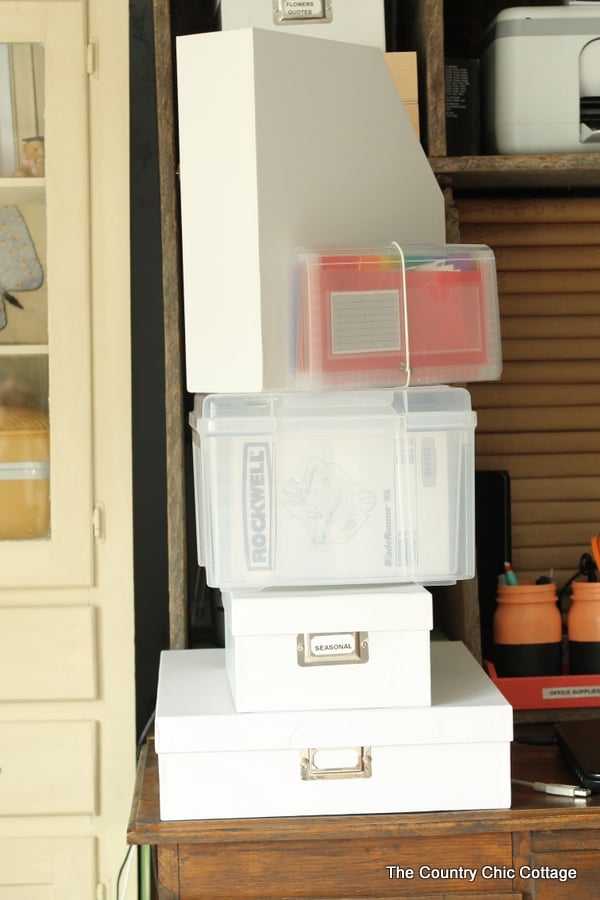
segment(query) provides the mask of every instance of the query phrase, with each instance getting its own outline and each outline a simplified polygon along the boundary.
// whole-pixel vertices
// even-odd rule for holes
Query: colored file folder
[[[297,365],[300,384],[308,388],[399,385],[425,383],[490,380],[498,378],[501,371],[501,351],[494,253],[484,245],[403,248],[395,245],[377,250],[353,252],[299,252],[298,257],[297,286],[298,327],[297,340]]]

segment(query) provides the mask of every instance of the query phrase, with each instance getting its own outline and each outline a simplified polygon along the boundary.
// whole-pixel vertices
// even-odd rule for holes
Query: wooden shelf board
[[[580,154],[545,154],[457,157],[431,157],[429,161],[436,176],[456,189],[517,188],[600,188],[600,152]]]
[[[49,352],[48,344],[28,344],[0,343],[0,356],[7,356],[11,357],[18,356],[47,356]]]
[[[44,202],[45,194],[45,179],[41,178],[0,178],[0,202],[4,205],[23,205],[31,203],[39,204]]]

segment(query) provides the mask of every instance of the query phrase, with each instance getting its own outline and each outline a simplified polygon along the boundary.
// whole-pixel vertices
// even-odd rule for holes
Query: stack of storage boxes
[[[196,292],[200,268],[193,257],[184,303],[211,334],[212,368],[199,378],[197,332],[186,329],[189,389],[198,394],[192,416],[199,563],[205,566],[208,585],[221,589],[225,613],[226,649],[166,651],[161,658],[156,724],[162,819],[272,816],[502,807],[510,804],[509,746],[513,711],[460,642],[430,642],[433,597],[424,585],[451,583],[474,575],[474,415],[467,390],[439,384],[443,372],[449,380],[498,376],[500,365],[493,258],[486,248],[445,247],[437,239],[439,216],[415,226],[417,246],[383,243],[378,223],[375,250],[364,250],[364,234],[349,244],[325,189],[319,215],[330,223],[327,248],[339,233],[338,250],[303,250],[294,254],[296,229],[286,226],[285,287],[269,299],[270,274],[281,266],[280,247],[265,253],[254,303],[251,286],[244,320],[211,313],[216,296]],[[185,99],[205,44],[221,40],[222,53],[242,40],[258,52],[266,35],[247,31],[179,39],[180,120],[203,114]],[[283,46],[282,61],[328,43],[270,33],[262,50]],[[192,246],[200,196],[185,201],[187,149],[181,149],[184,246]],[[228,355],[231,335],[249,323],[242,367]],[[376,49],[332,44],[331,54],[372,61]],[[417,166],[431,211],[438,208],[429,174]],[[390,102],[412,143],[416,143],[392,85]],[[276,300],[286,333],[270,328],[268,305]],[[384,94],[389,78],[383,59],[371,73],[375,97],[381,73]],[[388,200],[380,209],[385,229],[399,213]],[[413,226],[405,214],[394,222],[404,238]],[[441,326],[422,327],[437,302]],[[341,107],[357,85],[338,90]],[[252,186],[267,162],[260,154]],[[201,397],[215,384],[232,386]],[[436,247],[423,248],[428,229]],[[224,293],[224,307],[241,301]]]

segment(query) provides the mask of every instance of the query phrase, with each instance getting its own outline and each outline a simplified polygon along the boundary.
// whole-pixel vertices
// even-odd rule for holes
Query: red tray
[[[484,660],[484,667],[489,677],[516,710],[528,710],[552,708],[575,708],[600,706],[600,674],[588,675],[568,675],[525,677],[499,677],[492,662]]]

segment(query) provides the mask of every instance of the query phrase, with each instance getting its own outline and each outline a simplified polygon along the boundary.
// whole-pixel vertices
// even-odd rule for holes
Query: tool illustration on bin
[[[474,414],[465,382],[498,378],[502,369],[495,261],[488,246],[445,244],[444,199],[414,133],[379,48],[300,35],[290,26],[282,30],[240,29],[177,38],[187,387],[196,397],[190,418],[193,446],[198,561],[210,586],[221,590],[225,615],[225,648],[164,651],[161,658],[155,729],[162,819],[292,816],[509,807],[512,707],[460,641],[431,641],[433,614],[432,588],[474,576]],[[310,72],[322,87],[305,100],[284,95],[298,71]],[[367,84],[372,103],[356,104],[353,99]],[[211,130],[209,118],[217,107],[228,115]],[[288,172],[291,158],[303,161],[302,174]],[[211,185],[201,184],[197,172],[211,172]]]

